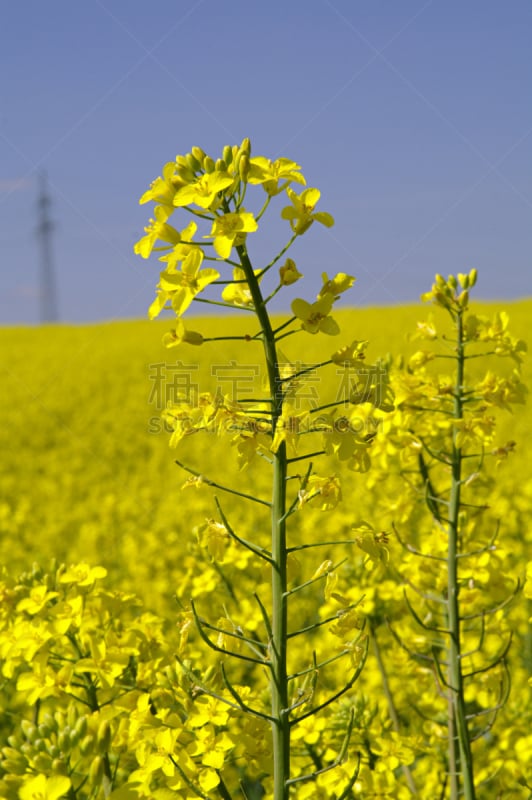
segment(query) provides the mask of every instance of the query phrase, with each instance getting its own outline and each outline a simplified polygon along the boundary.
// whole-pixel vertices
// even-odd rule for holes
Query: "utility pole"
[[[40,242],[41,260],[40,278],[39,285],[40,317],[41,323],[54,322],[58,320],[58,311],[56,287],[52,253],[52,232],[55,226],[50,217],[49,212],[51,201],[47,186],[46,172],[39,172],[39,192],[37,204],[38,214],[37,236]]]

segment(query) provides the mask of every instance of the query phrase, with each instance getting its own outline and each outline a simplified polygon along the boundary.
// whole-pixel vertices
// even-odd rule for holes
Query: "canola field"
[[[224,787],[239,786],[251,800],[269,795],[268,781],[262,782],[270,756],[266,720],[239,717],[239,710],[195,691],[195,681],[226,691],[215,673],[221,659],[196,633],[189,604],[231,636],[244,619],[248,635],[259,637],[261,621],[253,595],[269,598],[269,572],[221,534],[216,497],[239,535],[266,547],[269,519],[263,508],[208,484],[228,484],[255,498],[268,497],[268,468],[257,458],[240,471],[230,435],[223,439],[207,433],[186,437],[175,450],[168,448],[171,432],[161,412],[183,392],[255,393],[264,379],[262,354],[258,342],[221,342],[169,351],[161,343],[167,322],[115,322],[107,324],[0,329],[2,405],[0,492],[1,629],[0,797],[8,799],[224,797]],[[347,541],[354,525],[386,532],[386,560],[346,543],[321,554],[301,549],[292,557],[291,577],[303,585],[327,558],[338,565],[338,585],[327,592],[302,589],[290,612],[300,627],[335,615],[335,594],[355,605],[371,635],[368,658],[356,683],[338,707],[294,732],[294,763],[328,764],[335,759],[348,718],[353,729],[344,775],[359,761],[358,778],[344,797],[436,798],[445,796],[445,750],[438,723],[445,701],[434,689],[434,668],[406,651],[426,653],[425,620],[412,618],[404,599],[406,585],[428,592],[439,582],[435,573],[401,546],[394,530],[423,550],[421,511],[413,511],[411,494],[397,459],[385,447],[385,421],[376,434],[384,440],[368,471],[341,474],[343,498],[330,516],[311,502],[290,520],[289,541],[302,546],[316,538]],[[464,585],[475,611],[481,585],[486,615],[484,652],[501,661],[495,671],[477,674],[468,699],[472,711],[485,710],[486,729],[474,744],[480,798],[532,798],[532,753],[530,583],[524,587],[532,537],[531,409],[519,404],[497,410],[496,442],[502,454],[481,473],[479,494],[487,499],[490,521],[499,528],[496,549],[478,556]],[[338,311],[343,339],[369,340],[368,358],[408,359],[420,346],[408,337],[428,309],[416,306]],[[339,632],[319,627],[292,655],[291,672],[336,652]],[[528,340],[532,300],[503,304],[474,303],[475,313],[490,316],[508,310],[512,335]],[[342,396],[342,374],[333,370],[305,381],[305,402],[327,403]],[[247,319],[223,316],[192,320],[205,337],[223,330],[245,335]],[[317,782],[294,785],[294,798],[340,798],[325,772]],[[310,337],[306,360],[318,363],[330,356],[326,337]],[[333,667],[320,689],[333,691],[344,678]],[[237,681],[243,697],[252,675],[245,662]],[[342,467],[325,457],[320,474],[340,474]],[[267,693],[266,679],[254,676],[253,694]],[[532,367],[525,357],[521,380],[530,387]],[[307,685],[302,677],[298,690],[303,697]],[[82,686],[89,699],[79,700]]]

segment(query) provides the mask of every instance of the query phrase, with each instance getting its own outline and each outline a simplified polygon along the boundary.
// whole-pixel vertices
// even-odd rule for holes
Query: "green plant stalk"
[[[453,430],[450,503],[449,508],[447,568],[448,573],[447,594],[447,613],[450,641],[449,645],[448,688],[454,723],[454,733],[458,741],[458,748],[452,740],[449,741],[449,769],[461,777],[463,785],[463,797],[467,800],[475,800],[475,794],[472,753],[465,706],[464,689],[461,661],[461,643],[458,576],[459,516],[461,504],[461,489],[462,457],[461,448],[457,446],[457,425]],[[464,372],[465,361],[463,319],[463,309],[458,309],[456,319],[456,378],[454,394],[453,418],[461,421],[463,414]],[[458,800],[457,781],[453,780],[451,774],[452,800]],[[457,763],[456,753],[457,748],[460,762]]]
[[[388,713],[389,713],[393,728],[397,733],[401,733],[401,726],[399,716],[395,705],[390,687],[387,673],[376,633],[376,628],[374,623],[370,618],[370,634],[378,669],[381,676],[383,688],[388,707]],[[407,765],[403,764],[401,768],[412,796],[419,797],[411,771]]]
[[[284,441],[273,455],[273,475],[271,521],[271,547],[272,617],[271,621],[272,635],[270,644],[271,656],[271,676],[270,680],[272,720],[273,780],[273,800],[287,800],[289,795],[290,761],[290,727],[288,707],[287,645],[288,641],[287,618],[287,576],[286,503],[287,457]],[[255,310],[261,329],[268,375],[270,395],[272,402],[272,430],[274,431],[282,411],[282,397],[275,338],[266,305],[245,246],[236,247],[252,296]]]

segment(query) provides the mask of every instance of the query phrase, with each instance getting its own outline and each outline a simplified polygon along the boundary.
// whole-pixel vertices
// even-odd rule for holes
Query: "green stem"
[[[387,673],[376,633],[376,628],[374,622],[370,618],[370,635],[377,664],[381,677],[384,692],[388,706],[388,710],[393,728],[398,734],[401,730],[400,719],[396,708],[390,687]],[[413,779],[412,773],[408,766],[403,764],[401,768],[405,777],[408,786],[411,793],[414,797],[419,797],[416,786]]]
[[[273,769],[273,800],[287,800],[289,795],[290,763],[290,732],[287,663],[287,644],[288,640],[287,619],[287,583],[286,496],[287,459],[284,441],[273,455],[273,478],[271,512],[271,553],[272,611],[270,648],[271,652],[271,676],[270,680],[272,719]],[[254,307],[261,329],[268,375],[270,396],[272,400],[272,426],[273,432],[282,413],[282,394],[279,390],[280,379],[274,332],[260,287],[245,246],[241,245],[236,248],[252,295]]]
[[[448,531],[448,551],[447,564],[448,574],[447,597],[447,614],[450,639],[449,650],[448,676],[449,696],[454,725],[450,725],[449,756],[449,767],[451,774],[451,788],[453,800],[458,797],[457,786],[458,781],[453,781],[453,773],[459,774],[463,784],[463,797],[467,800],[475,800],[472,752],[465,705],[463,677],[461,663],[461,639],[459,605],[458,562],[459,538],[459,517],[461,505],[461,484],[462,462],[461,448],[457,446],[458,427],[456,425],[453,432],[453,443],[451,465],[451,484]],[[456,317],[456,332],[457,336],[456,351],[456,377],[453,414],[455,420],[461,420],[463,412],[464,372],[464,347],[463,313],[460,309]],[[457,749],[452,738],[453,730],[459,744]]]

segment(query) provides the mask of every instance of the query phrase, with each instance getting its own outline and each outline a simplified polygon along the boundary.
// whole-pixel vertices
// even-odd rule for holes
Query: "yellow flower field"
[[[271,757],[266,720],[242,715],[237,706],[215,700],[215,694],[231,699],[227,685],[239,685],[239,698],[264,698],[268,686],[264,675],[243,664],[239,673],[220,653],[229,646],[238,651],[241,625],[261,649],[261,618],[253,593],[267,601],[270,589],[268,569],[228,537],[215,497],[237,535],[266,549],[269,539],[267,510],[210,484],[229,484],[258,500],[269,498],[268,470],[260,458],[250,459],[244,445],[210,431],[182,436],[175,451],[168,447],[172,429],[164,409],[181,398],[207,392],[255,396],[266,377],[258,342],[212,342],[207,353],[187,344],[174,351],[160,344],[168,325],[159,321],[0,329],[2,407],[0,493],[1,591],[0,644],[2,715],[0,726],[0,798],[113,798],[225,797],[222,786],[235,792],[246,763],[245,790],[253,800],[271,791],[267,780],[259,787]],[[322,717],[303,719],[293,733],[295,776],[312,764],[331,764],[341,749],[346,724],[353,726],[348,753],[338,768],[293,788],[295,798],[337,798],[360,760],[359,776],[345,797],[437,798],[445,781],[445,752],[437,717],[443,718],[445,702],[435,691],[433,668],[421,657],[411,659],[406,651],[427,652],[426,632],[407,611],[404,580],[429,593],[439,586],[439,572],[400,546],[400,537],[436,554],[441,543],[434,532],[427,543],[417,537],[423,523],[399,474],[401,445],[390,447],[395,434],[384,411],[375,425],[376,439],[369,472],[347,471],[332,453],[320,461],[320,478],[312,478],[289,525],[289,578],[303,587],[290,610],[292,628],[332,618],[333,624],[315,629],[290,656],[290,671],[303,673],[294,685],[294,703],[303,702],[313,679],[303,668],[351,647],[348,660],[320,674],[317,697],[334,691],[362,661],[362,646],[369,646],[368,659],[351,691]],[[489,520],[500,528],[496,549],[478,555],[460,592],[463,603],[493,609],[486,617],[484,653],[502,660],[495,672],[479,672],[466,698],[471,711],[485,709],[487,730],[473,745],[481,798],[530,798],[531,707],[528,681],[532,659],[532,638],[528,624],[531,583],[522,590],[531,543],[532,476],[528,443],[532,411],[518,402],[512,411],[497,408],[496,451],[479,484],[478,494],[489,502]],[[432,310],[418,306],[381,309],[350,309],[335,313],[345,342],[367,340],[369,361],[390,355],[419,367],[419,342],[408,337]],[[286,429],[311,406],[342,398],[343,370],[307,375]],[[514,337],[528,340],[532,300],[500,304],[473,304],[474,312],[490,317],[506,309]],[[250,334],[248,317],[190,318],[189,323],[207,339],[223,332]],[[313,336],[305,359],[315,364],[331,357],[330,339]],[[194,613],[212,626],[219,652],[211,651],[195,630]],[[356,542],[327,548],[294,550],[318,538]],[[490,727],[501,689],[509,698]],[[357,418],[366,433],[371,422],[363,404]],[[225,662],[230,681],[224,687],[216,666]],[[521,380],[530,387],[531,364],[525,359]],[[487,365],[471,365],[472,374],[481,381]],[[511,375],[512,365],[501,360],[493,368]],[[287,363],[295,357],[288,340],[282,351]],[[496,385],[485,385],[486,398],[496,397]]]

